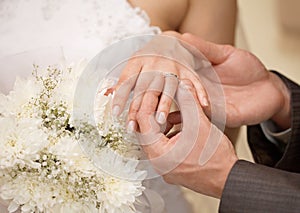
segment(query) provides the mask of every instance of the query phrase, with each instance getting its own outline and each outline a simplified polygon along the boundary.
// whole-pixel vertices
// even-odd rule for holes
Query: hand
[[[155,104],[158,104],[159,99],[155,92],[147,91],[144,98],[152,98],[153,104],[149,105],[142,105],[137,115],[137,119],[140,129],[138,136],[143,148],[154,168],[159,174],[163,175],[164,180],[169,183],[182,185],[195,191],[204,194],[218,198],[220,198],[227,178],[230,171],[237,159],[234,149],[231,143],[223,133],[211,123],[203,112],[197,97],[195,89],[190,81],[184,80],[181,82],[176,95],[180,110],[183,124],[181,132],[170,139],[160,132],[160,127],[154,118]],[[179,119],[174,117],[174,121],[178,123]]]
[[[163,34],[164,36],[157,36],[142,49],[135,54],[129,61],[120,76],[118,83],[111,89],[109,91],[115,90],[113,105],[113,114],[117,115],[122,112],[129,97],[130,92],[134,89],[134,93],[132,101],[130,105],[128,116],[128,124],[127,129],[131,132],[137,129],[136,120],[136,115],[141,106],[142,100],[145,104],[153,102],[151,99],[145,99],[144,95],[147,90],[155,90],[160,94],[161,94],[159,103],[157,108],[156,119],[160,124],[164,124],[169,113],[178,84],[178,79],[189,79],[197,90],[197,94],[203,107],[208,106],[207,95],[201,83],[197,74],[192,71],[196,65],[192,54],[178,42],[176,38],[180,34],[173,32],[168,32]]]
[[[258,58],[249,52],[226,45],[217,45],[203,40],[190,34],[184,34],[179,38],[195,46],[199,51],[203,53],[212,64],[222,84],[226,102],[226,110],[227,120],[226,125],[230,127],[235,127],[245,125],[257,124],[264,120],[273,119],[277,124],[283,128],[288,128],[290,125],[290,96],[288,90],[279,77],[268,71]],[[210,79],[210,82],[212,87],[217,83]]]

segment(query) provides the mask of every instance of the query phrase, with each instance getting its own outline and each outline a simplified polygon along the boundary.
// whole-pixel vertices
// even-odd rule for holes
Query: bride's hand
[[[132,131],[137,128],[136,121],[136,115],[142,104],[149,105],[153,102],[151,95],[145,95],[145,92],[150,90],[153,91],[155,96],[161,96],[157,107],[156,118],[157,122],[161,124],[165,123],[169,113],[178,84],[181,79],[187,79],[191,81],[197,92],[198,99],[203,107],[207,107],[209,105],[207,95],[199,77],[193,70],[197,66],[193,56],[187,48],[182,46],[182,42],[178,41],[179,34],[174,32],[168,32],[163,34],[165,36],[157,36],[142,49],[135,54],[128,62],[121,74],[118,83],[112,88],[107,91],[110,92],[115,91],[112,111],[115,116],[119,115],[123,110],[131,92],[134,89],[133,99],[130,105],[128,116],[128,122],[127,127],[128,131]]]

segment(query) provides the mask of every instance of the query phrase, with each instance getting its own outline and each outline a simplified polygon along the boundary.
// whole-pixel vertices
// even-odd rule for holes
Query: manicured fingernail
[[[116,117],[117,116],[119,115],[120,111],[120,106],[116,105],[115,105],[112,110],[112,115]]]
[[[157,122],[161,124],[164,124],[166,121],[166,114],[163,112],[159,112],[156,117]]]
[[[207,98],[203,97],[201,101],[203,106],[207,107],[208,106],[208,102]]]
[[[128,125],[127,126],[127,132],[129,133],[133,133],[135,130],[135,121],[131,121],[133,120],[129,121]]]
[[[179,83],[179,87],[182,88],[186,87],[185,86],[183,82],[184,81],[180,81]]]
[[[180,88],[187,90],[190,89],[188,85],[183,83],[183,81],[180,81],[179,85],[179,89]]]

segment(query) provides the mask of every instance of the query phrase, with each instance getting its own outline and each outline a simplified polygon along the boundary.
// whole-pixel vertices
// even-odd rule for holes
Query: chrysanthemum
[[[65,67],[61,70],[49,67],[39,74],[36,66],[33,78],[26,80],[17,80],[14,90],[7,96],[0,95],[0,198],[8,202],[8,209],[10,213],[20,209],[23,213],[32,212],[81,212],[102,213],[135,212],[134,204],[144,189],[142,182],[146,176],[146,172],[137,170],[139,154],[139,147],[136,142],[136,138],[125,131],[125,113],[118,119],[113,119],[110,112],[112,96],[97,95],[95,113],[95,121],[96,125],[92,125],[85,117],[76,117],[72,115],[73,107],[80,103],[73,104],[73,98],[78,80],[82,71],[84,62],[72,68]],[[85,113],[90,108],[86,106]]]
[[[5,168],[14,167],[14,165],[35,167],[39,166],[35,161],[39,152],[48,146],[49,141],[47,139],[47,135],[42,128],[41,121],[40,119],[31,118],[17,119],[13,117],[7,117],[5,118],[0,118],[0,147],[1,145],[0,154],[0,168]]]

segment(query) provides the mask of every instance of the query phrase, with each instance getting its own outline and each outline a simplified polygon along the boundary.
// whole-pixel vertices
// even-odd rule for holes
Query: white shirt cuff
[[[269,120],[261,123],[260,125],[267,139],[271,141],[273,143],[277,145],[278,145],[278,142],[280,142],[284,144],[286,144],[290,141],[289,140],[291,133],[291,128],[288,129],[283,131],[279,131],[277,126],[270,120]]]

